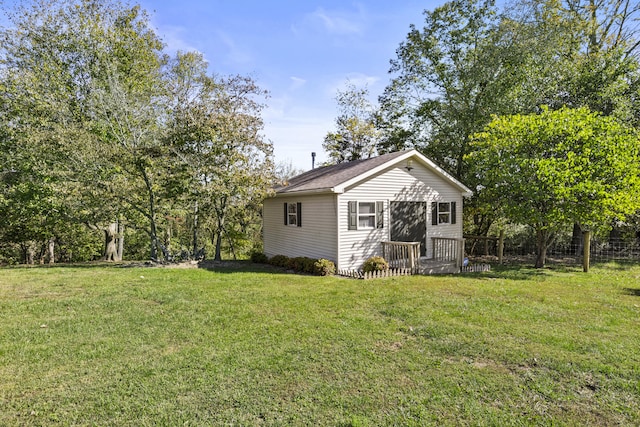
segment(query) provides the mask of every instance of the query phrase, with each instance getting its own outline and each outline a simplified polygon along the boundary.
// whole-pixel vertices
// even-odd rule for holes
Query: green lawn
[[[243,269],[214,271],[193,269],[89,267],[18,268],[0,269],[0,425],[334,425],[640,425],[640,266],[598,265],[588,275],[573,269],[539,271],[513,268],[487,274],[437,277],[410,277],[365,281],[292,275],[248,266]]]

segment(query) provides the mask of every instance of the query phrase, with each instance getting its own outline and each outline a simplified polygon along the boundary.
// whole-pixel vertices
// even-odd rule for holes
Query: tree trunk
[[[155,220],[151,220],[150,223],[150,258],[153,262],[158,260],[158,246],[157,231],[156,227]]]
[[[55,239],[56,238],[52,237],[49,239],[48,246],[48,263],[50,264],[54,264],[55,262]]]
[[[119,247],[123,244],[121,240],[120,227],[118,221],[110,224],[106,227],[103,227],[88,223],[85,223],[90,229],[104,232],[104,247],[102,260],[107,261],[121,261],[122,257],[121,258],[122,249]],[[119,249],[121,253],[118,253]]]
[[[32,241],[28,241],[24,249],[24,258],[25,264],[29,265],[33,265],[36,255],[36,249],[37,245],[36,242]]]
[[[222,236],[222,232],[221,230],[217,230],[214,234],[215,250],[214,260],[217,261],[221,261],[221,250]]]
[[[237,260],[237,259],[234,246],[233,241],[230,236],[228,232],[225,231],[226,236],[229,243],[231,255],[232,254],[233,261]]]
[[[194,203],[194,211],[193,232],[193,256],[195,260],[196,256],[198,249],[198,203],[197,199]]]
[[[158,260],[158,246],[159,248],[157,233],[155,205],[156,205],[155,194],[150,178],[144,165],[138,163],[137,167],[144,180],[148,195],[149,210],[148,215],[148,219],[150,223],[150,258],[153,262]]]
[[[224,229],[225,218],[226,202],[226,197],[221,197],[219,201],[220,205],[215,209],[216,213],[217,225],[215,248],[215,253],[214,260],[221,261],[221,245],[223,237]]]
[[[120,219],[117,224],[118,224],[118,229],[117,233],[118,235],[117,240],[117,244],[116,261],[122,261],[123,257],[124,241],[124,237],[125,229],[124,225]]]
[[[544,268],[546,260],[546,255],[550,240],[551,234],[549,230],[542,229],[544,230],[537,230],[536,235],[536,259],[535,268]]]
[[[580,253],[582,248],[583,242],[581,225],[578,223],[574,223],[573,227],[572,238],[570,248],[570,255],[576,255]]]
[[[117,251],[116,240],[118,227],[117,223],[112,223],[103,229],[105,236],[105,246],[104,261],[117,261]]]

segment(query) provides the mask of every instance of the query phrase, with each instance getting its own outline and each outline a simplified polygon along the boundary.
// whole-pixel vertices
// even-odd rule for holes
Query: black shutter
[[[284,203],[284,225],[288,225],[288,208],[287,203]]]
[[[456,202],[451,202],[451,224],[456,224]]]
[[[376,228],[380,229],[384,228],[384,202],[382,201],[377,201],[376,204]]]
[[[358,220],[357,219],[357,202],[355,201],[349,201],[348,204],[348,228],[349,230],[353,230],[357,229]]]
[[[437,202],[432,202],[431,207],[432,225],[438,225],[438,219],[437,206]]]
[[[300,227],[301,227],[302,223],[301,225],[301,204],[302,203],[298,202],[296,208],[297,206],[297,226]]]

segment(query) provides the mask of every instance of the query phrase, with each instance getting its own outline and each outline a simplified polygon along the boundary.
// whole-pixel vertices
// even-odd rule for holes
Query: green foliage
[[[289,258],[283,255],[275,255],[269,259],[269,264],[277,267],[281,267],[288,268],[289,264]]]
[[[315,274],[315,264],[317,260],[306,257],[295,257],[289,259],[287,265],[288,268],[293,270],[297,272],[301,272],[311,274]]]
[[[385,271],[389,269],[388,263],[383,257],[379,256],[374,256],[366,260],[363,265],[363,272]]]
[[[267,264],[269,260],[268,258],[263,252],[259,251],[252,251],[250,255],[250,260],[254,263]]]
[[[196,229],[203,228],[214,236],[214,258],[220,259],[224,238],[229,242],[231,251],[245,251],[252,247],[254,241],[259,239],[260,206],[273,180],[272,144],[261,136],[263,122],[260,114],[264,106],[260,101],[268,95],[251,78],[240,76],[222,77],[208,74],[208,65],[200,53],[178,53],[177,57],[171,62],[168,75],[168,84],[170,93],[169,126],[166,136],[166,141],[177,155],[176,173],[182,178],[183,196],[192,203],[197,203],[201,223]]]
[[[89,224],[98,230],[117,221],[147,233],[147,257],[161,258],[160,247],[201,248],[200,230],[214,236],[212,250],[218,260],[225,245],[233,256],[244,256],[260,236],[259,205],[272,181],[272,143],[263,140],[261,111],[266,94],[250,77],[210,75],[201,53],[180,53],[170,62],[159,37],[149,26],[149,17],[142,8],[115,1],[55,0],[24,2],[8,14],[10,25],[0,28],[0,163],[0,182],[17,172],[21,179],[0,190],[0,213],[12,212],[1,225],[0,239],[18,244],[51,238],[56,227],[65,224]],[[190,222],[176,225],[179,218]]]
[[[329,163],[336,164],[371,157],[375,152],[379,134],[375,126],[375,119],[376,111],[367,99],[368,93],[368,88],[358,88],[353,84],[348,82],[346,91],[339,91],[336,98],[339,108],[339,115],[336,120],[336,131],[327,133],[322,146],[330,158]]]
[[[565,108],[555,111],[544,108],[540,114],[496,117],[484,132],[475,135],[474,150],[468,157],[484,187],[480,197],[491,203],[514,223],[531,225],[538,234],[538,250],[539,256],[550,241],[554,231],[568,224],[579,223],[586,227],[596,227],[604,223],[609,224],[615,219],[621,220],[640,209],[640,149],[637,132],[614,119],[590,112],[587,108],[573,109]]]
[[[331,261],[324,259],[320,259],[318,260],[306,257],[298,257],[290,258],[283,255],[276,255],[268,260],[268,264],[278,267],[286,268],[298,272],[323,276],[331,275],[335,274],[335,264]]]
[[[318,259],[314,264],[314,274],[321,276],[330,276],[335,274],[336,270],[334,262],[326,259]]]
[[[472,189],[484,184],[473,171],[473,158],[466,155],[477,149],[471,142],[472,135],[483,130],[493,115],[502,116],[538,113],[544,104],[551,109],[588,107],[592,111],[613,116],[636,127],[640,124],[639,31],[634,24],[640,12],[632,0],[521,1],[505,3],[500,10],[493,1],[477,0],[449,1],[425,14],[422,26],[411,26],[406,39],[399,47],[391,68],[394,77],[380,98],[381,106],[377,124],[382,133],[378,151],[387,152],[409,147],[418,149]],[[472,234],[485,234],[497,219],[494,207],[474,197],[465,207],[466,216],[475,220],[467,225]]]

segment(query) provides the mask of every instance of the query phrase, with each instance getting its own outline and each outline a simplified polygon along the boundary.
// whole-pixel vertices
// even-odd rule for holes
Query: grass
[[[247,267],[221,270],[93,267],[17,268],[0,270],[0,425],[102,425],[125,426],[166,425],[330,425],[334,426],[433,425],[640,425],[640,266],[598,265],[588,275],[571,268],[539,271],[517,267],[480,275],[396,278],[366,281],[293,275]]]

